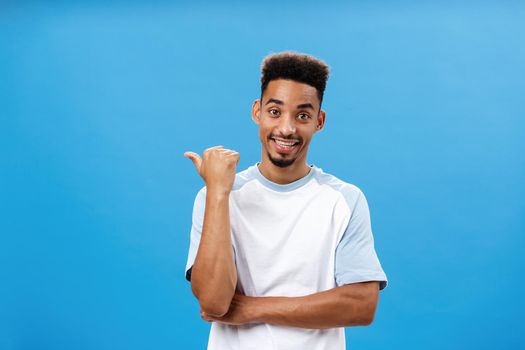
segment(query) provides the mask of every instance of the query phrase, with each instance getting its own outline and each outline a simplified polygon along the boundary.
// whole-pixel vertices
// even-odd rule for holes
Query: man
[[[252,105],[252,119],[259,127],[259,135],[262,145],[262,161],[236,174],[239,153],[219,146],[207,149],[202,157],[192,152],[186,152],[207,185],[197,193],[194,205],[189,253],[186,268],[186,276],[200,304],[202,318],[212,323],[207,349],[233,350],[258,349],[305,349],[324,350],[345,349],[344,327],[370,324],[374,318],[379,291],[386,286],[387,280],[375,252],[367,202],[362,192],[355,186],[339,179],[306,162],[309,144],[314,134],[323,128],[326,114],[321,105],[328,75],[328,65],[312,56],[289,52],[267,56],[262,64],[261,97]]]

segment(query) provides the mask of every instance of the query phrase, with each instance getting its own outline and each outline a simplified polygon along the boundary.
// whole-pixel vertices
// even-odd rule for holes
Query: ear
[[[252,112],[251,110],[252,115],[251,117],[254,122],[258,125],[259,125],[260,121],[261,106],[260,101],[261,100],[257,99],[253,102],[252,108]]]
[[[321,110],[318,115],[316,128],[316,132],[320,131],[323,129],[326,117],[326,112],[323,110]]]

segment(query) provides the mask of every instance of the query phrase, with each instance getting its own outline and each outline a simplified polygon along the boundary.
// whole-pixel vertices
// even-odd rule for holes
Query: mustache
[[[270,134],[268,138],[269,139],[276,138],[288,140],[292,140],[301,142],[302,140],[303,139],[297,136],[291,135],[286,136],[282,135],[280,135]]]

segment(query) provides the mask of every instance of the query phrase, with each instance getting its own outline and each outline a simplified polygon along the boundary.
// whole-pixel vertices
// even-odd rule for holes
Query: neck
[[[258,166],[259,170],[264,177],[273,182],[279,184],[287,184],[298,180],[302,178],[307,175],[311,171],[311,167],[307,165],[305,159],[297,159],[294,163],[287,167],[282,168],[274,165],[267,157],[263,157],[261,162]]]

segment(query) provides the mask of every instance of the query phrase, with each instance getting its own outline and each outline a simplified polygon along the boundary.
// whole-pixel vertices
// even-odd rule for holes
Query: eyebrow
[[[309,108],[313,110],[315,109],[311,103],[302,103],[304,104],[300,104],[295,108],[301,109],[305,109]],[[274,103],[278,105],[284,105],[284,102],[280,100],[272,98],[270,98],[266,103],[265,105],[272,103]]]
[[[297,108],[300,109],[305,109],[309,108],[313,110],[314,110],[314,109],[311,103],[303,103],[305,104],[301,104],[297,105]]]

